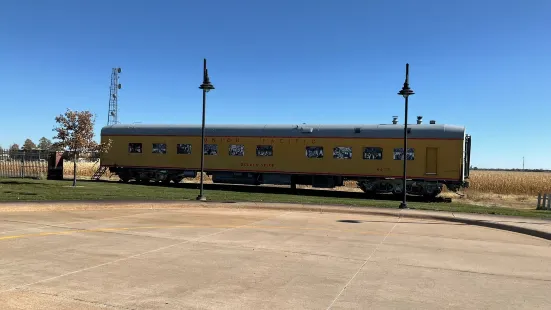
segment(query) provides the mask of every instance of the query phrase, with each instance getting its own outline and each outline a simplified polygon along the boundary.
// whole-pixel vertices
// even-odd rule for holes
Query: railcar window
[[[306,156],[309,158],[323,158],[323,147],[317,146],[307,146],[306,149]]]
[[[218,148],[217,144],[205,144],[204,147],[204,155],[217,155],[218,153]]]
[[[269,145],[257,145],[256,150],[256,155],[259,156],[263,157],[266,156],[273,156],[273,146]]]
[[[403,148],[394,148],[394,160],[403,160]],[[407,153],[407,160],[414,160],[415,158],[414,148],[408,148]]]
[[[190,144],[177,144],[177,154],[191,154],[192,150],[192,145]]]
[[[365,147],[363,151],[363,159],[366,160],[382,160],[383,156],[383,149],[379,147]]]
[[[351,159],[352,157],[352,148],[350,147],[335,147],[333,150],[333,158],[338,159]]]
[[[128,149],[129,153],[142,153],[142,143],[129,143],[128,145]]]
[[[152,146],[152,153],[161,154],[165,154],[167,153],[166,144],[164,143],[153,143]]]
[[[230,145],[229,148],[229,155],[232,156],[244,156],[244,145]]]

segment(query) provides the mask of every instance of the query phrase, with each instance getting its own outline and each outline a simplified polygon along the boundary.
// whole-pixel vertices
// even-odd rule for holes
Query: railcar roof
[[[367,125],[363,124],[355,125],[351,124],[343,125],[309,125],[305,124],[297,125],[236,125],[210,124],[205,126],[205,136],[242,136],[265,137],[334,137],[353,138],[357,137],[374,138],[403,138],[404,126],[400,124],[383,124]],[[167,135],[196,136],[201,135],[201,125],[173,124],[117,124],[103,127],[100,135]],[[465,134],[465,127],[461,126],[441,124],[407,124],[411,131],[408,135],[409,138],[463,139]]]

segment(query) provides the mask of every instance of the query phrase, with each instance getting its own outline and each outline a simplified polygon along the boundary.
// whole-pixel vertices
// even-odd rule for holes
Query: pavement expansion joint
[[[377,251],[381,245],[383,245],[388,236],[390,235],[395,228],[400,222],[402,218],[401,216],[398,220],[392,227],[380,242],[373,250],[356,272],[345,285],[342,289],[337,295],[328,307],[327,309],[331,309],[331,308],[350,284],[351,284],[354,279],[360,272],[363,268],[369,261]]]
[[[30,283],[19,285],[6,290],[0,291],[0,294],[6,292],[12,291],[17,289],[26,287],[56,279],[74,274],[93,269],[109,265],[128,260],[133,258],[160,251],[170,248],[188,243],[216,235],[250,225],[254,225],[267,220],[274,219],[278,217],[283,216],[290,212],[283,212],[285,213],[280,213],[274,216],[272,216],[256,221],[238,226],[231,227],[223,230],[208,234],[200,236],[194,239],[190,240],[186,240],[151,250],[135,254],[114,260],[107,262],[76,270],[52,277],[44,279]]]
[[[203,241],[193,241],[193,243],[202,244],[220,247],[229,248],[240,248],[252,250],[258,250],[266,252],[277,253],[283,253],[299,255],[303,255],[323,257],[330,258],[346,260],[362,262],[366,259],[360,258],[346,257],[320,253],[301,251],[296,251],[281,249],[277,249],[259,246],[251,246],[234,244],[226,243],[215,242]]]
[[[2,219],[2,221],[8,222],[21,223],[37,225],[41,225],[42,226],[27,228],[19,229],[4,231],[0,232],[0,234],[4,234],[9,232],[20,231],[39,229],[49,227],[60,228],[73,229],[67,226],[61,226],[63,225],[76,224],[87,223],[97,221],[106,221],[114,219],[118,219],[126,217],[130,217],[138,215],[154,213],[156,211],[150,211],[148,212],[144,212],[127,215],[118,216],[93,219],[78,221],[63,223],[56,225],[23,221],[12,220]]]
[[[62,299],[75,301],[92,305],[98,305],[104,307],[112,308],[117,309],[126,309],[131,310],[134,308],[130,308],[119,306],[113,305],[106,303],[97,301],[93,301],[87,300],[80,298],[71,297],[60,294],[44,292],[39,291],[28,288],[24,288],[26,289],[18,289],[18,291],[25,291],[34,293],[42,295],[45,295],[53,297]]]
[[[464,273],[475,274],[500,277],[511,278],[538,281],[551,282],[551,279],[536,278],[524,276],[516,275],[510,275],[494,273],[484,272],[469,270],[464,270],[452,268],[437,267],[417,265],[412,264],[396,263],[397,265],[416,268],[429,269],[433,270],[458,272],[459,273]]]

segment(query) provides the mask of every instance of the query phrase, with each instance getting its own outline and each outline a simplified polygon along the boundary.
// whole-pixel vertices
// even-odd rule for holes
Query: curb
[[[394,216],[403,218],[426,219],[460,223],[469,225],[485,227],[524,234],[540,238],[547,240],[551,240],[551,232],[528,228],[510,224],[499,223],[495,221],[487,220],[469,219],[453,213],[451,216],[421,213],[416,214],[407,212],[417,212],[414,210],[398,210],[394,211],[372,210],[366,210],[365,207],[340,207],[320,205],[315,207],[312,205],[300,205],[303,207],[299,209],[296,205],[290,204],[287,206],[274,206],[267,203],[262,205],[252,206],[240,206],[240,208],[253,209],[287,210],[294,209],[298,211],[307,211],[333,213],[340,213],[359,214],[385,216]],[[228,206],[216,206],[219,207],[224,207],[228,208]],[[436,211],[439,212],[446,212],[444,211]]]
[[[16,205],[19,204],[34,204],[39,205],[50,204],[56,204],[60,205],[69,204],[97,204],[106,205],[129,204],[139,205],[148,204],[165,204],[169,210],[171,205],[187,205],[196,207],[217,208],[263,210],[299,211],[316,212],[372,215],[383,216],[392,216],[402,218],[409,218],[431,220],[437,220],[491,228],[523,234],[547,240],[551,240],[551,232],[509,224],[501,223],[495,220],[485,220],[462,217],[463,214],[457,214],[451,213],[451,215],[431,214],[429,212],[439,213],[447,211],[427,211],[413,210],[387,209],[371,207],[363,207],[328,205],[300,204],[293,203],[237,202],[204,202],[192,200],[187,201],[183,200],[177,201],[142,201],[123,200],[113,201],[94,200],[92,201],[24,201],[0,203],[0,206],[8,204]],[[473,215],[483,217],[493,217],[486,215],[469,213],[464,215]],[[505,219],[510,219],[515,217],[502,216]],[[538,219],[543,222],[548,221]]]
[[[518,233],[544,239],[547,240],[551,240],[551,233],[540,230],[517,226],[516,225],[506,224],[495,222],[480,220],[461,218],[458,217],[452,218],[441,216],[430,216],[430,215],[424,218],[437,219],[443,220],[445,221],[462,223],[470,225],[485,227]]]

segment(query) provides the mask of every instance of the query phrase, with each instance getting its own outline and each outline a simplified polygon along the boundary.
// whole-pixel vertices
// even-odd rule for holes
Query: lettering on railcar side
[[[296,144],[311,145],[315,145],[317,141],[316,139],[308,138],[272,138],[260,137],[260,143],[264,145],[288,144]],[[229,143],[239,143],[241,138],[235,137],[205,137],[204,139],[205,143],[220,143],[224,142]]]
[[[316,139],[311,139],[291,138],[281,138],[277,139],[271,138],[260,138],[262,144],[272,144],[270,145],[279,144],[298,144],[302,143],[303,145],[312,144],[316,144]]]
[[[275,166],[275,164],[271,163],[246,163],[242,162],[241,165],[241,167],[255,167],[270,168],[274,168]]]
[[[235,143],[239,143],[240,139],[235,137],[205,137],[204,139],[205,143],[211,143],[224,142],[231,143],[231,142]]]

